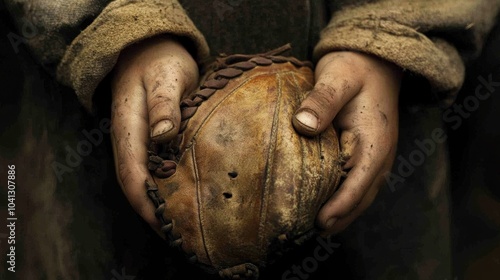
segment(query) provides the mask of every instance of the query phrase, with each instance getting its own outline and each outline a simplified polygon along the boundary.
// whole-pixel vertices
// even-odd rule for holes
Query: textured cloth
[[[260,37],[263,42],[271,41],[279,43],[274,37],[281,38],[281,45],[302,38],[307,45],[316,45],[313,56],[316,60],[329,51],[338,50],[354,50],[370,53],[391,61],[414,74],[425,77],[434,91],[448,105],[463,82],[464,74],[463,58],[474,57],[480,49],[485,36],[492,26],[500,5],[500,1],[480,0],[418,0],[414,1],[384,0],[379,1],[351,0],[329,1],[329,12],[315,1],[295,1],[288,10],[265,3],[270,1],[208,1],[187,1],[181,1],[198,25],[205,30],[214,30],[220,34],[208,34],[216,51],[236,52],[249,51],[245,46],[252,48],[254,54],[256,44],[247,41],[231,49],[231,41],[236,42],[237,37],[255,39]],[[60,82],[73,88],[86,108],[91,108],[93,93],[97,86],[112,69],[121,50],[133,43],[149,37],[164,33],[174,34],[188,39],[195,49],[193,53],[200,62],[209,53],[206,41],[176,0],[145,0],[141,1],[121,0],[114,1],[82,0],[70,1],[22,0],[6,0],[20,30],[28,22],[33,23],[37,30],[44,30],[28,41],[35,55],[44,65],[58,64],[57,76]],[[299,31],[277,29],[274,36],[266,36],[266,31],[240,18],[251,19],[256,16],[269,24],[265,30],[281,25],[290,26]],[[318,42],[314,42],[316,29],[321,28],[321,18],[332,14],[330,22],[323,31]],[[297,19],[303,19],[305,28],[300,27]],[[306,49],[299,41],[297,48]],[[239,10],[250,11],[254,9],[258,11],[240,13]],[[230,31],[234,28],[239,28],[236,33]]]
[[[208,48],[204,38],[187,16],[177,1],[148,0],[144,1],[122,0],[113,1],[83,0],[64,1],[36,0],[27,1],[13,0],[7,0],[8,7],[16,24],[21,32],[27,25],[37,31],[31,38],[27,38],[29,46],[36,58],[52,72],[56,72],[57,78],[60,82],[74,89],[83,105],[90,110],[92,106],[92,95],[99,84],[114,66],[121,51],[128,46],[143,39],[163,34],[171,34],[185,39],[190,44],[196,46],[192,54],[199,59],[207,56]]]
[[[70,1],[58,0],[6,0],[5,3],[18,30],[18,34],[27,42],[34,57],[51,72],[53,73],[61,60],[67,48],[75,37],[93,21],[110,0],[74,0]]]
[[[461,57],[467,59],[478,55],[486,36],[493,25],[500,5],[500,1],[480,0],[476,1],[464,0],[409,1],[391,0],[381,1],[362,1],[372,3],[353,5],[342,8],[338,11],[334,11],[332,18],[328,26],[323,30],[321,38],[313,53],[316,59],[331,51],[338,50],[356,50],[373,54],[396,64],[403,68],[426,78],[429,82],[434,92],[438,93],[446,105],[450,104],[463,82],[465,69]]]
[[[121,0],[110,3],[90,26],[85,29],[72,43],[67,50],[57,70],[58,79],[65,84],[74,88],[84,106],[90,109],[91,105],[91,96],[101,80],[111,71],[116,62],[121,50],[133,43],[149,37],[166,33],[182,37],[186,37],[194,41],[197,47],[197,52],[192,55],[196,57],[205,57],[208,53],[208,48],[202,36],[184,12],[181,6],[175,1],[163,1],[159,0],[149,1],[136,1]]]

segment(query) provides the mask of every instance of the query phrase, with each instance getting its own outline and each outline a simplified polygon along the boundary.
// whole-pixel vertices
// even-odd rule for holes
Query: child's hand
[[[307,135],[315,135],[322,131],[333,122],[340,132],[341,153],[346,157],[346,162],[343,167],[348,171],[348,176],[338,190],[322,208],[317,217],[318,224],[325,229],[325,234],[337,233],[346,227],[366,209],[370,206],[384,181],[384,173],[390,170],[395,156],[398,134],[398,98],[401,76],[401,70],[392,64],[369,55],[348,51],[344,52],[333,52],[322,57],[315,70],[316,82],[315,86],[308,97],[303,101],[293,120],[295,128],[301,133]]]
[[[158,142],[166,141],[177,135],[180,121],[180,111],[179,104],[182,95],[195,89],[198,82],[198,68],[195,61],[182,45],[170,38],[163,37],[146,40],[123,51],[115,68],[112,84],[113,101],[112,110],[112,141],[117,177],[124,193],[135,210],[155,229],[159,230],[159,224],[154,214],[154,208],[145,191],[145,179],[152,180],[147,169],[147,149],[150,138]]]

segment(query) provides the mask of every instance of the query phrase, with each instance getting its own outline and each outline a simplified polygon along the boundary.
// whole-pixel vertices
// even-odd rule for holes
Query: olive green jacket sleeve
[[[188,17],[177,0],[118,0],[112,1],[94,0],[6,0],[7,7],[20,32],[29,24],[31,28],[37,30],[35,34],[26,39],[32,53],[49,71],[53,72],[61,83],[74,89],[79,99],[88,110],[92,108],[92,96],[98,85],[113,68],[121,51],[129,45],[149,37],[164,34],[175,35],[185,40],[190,47],[193,55],[199,59],[207,56],[209,52],[207,44],[203,36]]]
[[[463,83],[465,70],[464,61],[473,58],[479,53],[487,35],[491,28],[495,24],[500,5],[500,1],[496,0],[414,0],[410,1],[390,0],[369,1],[365,0],[337,1],[330,2],[333,11],[331,19],[327,27],[322,31],[320,40],[314,51],[314,56],[316,60],[326,53],[337,50],[354,50],[372,54],[392,62],[409,71],[428,80],[433,91],[437,94],[444,105],[449,105],[453,100],[456,93]]]

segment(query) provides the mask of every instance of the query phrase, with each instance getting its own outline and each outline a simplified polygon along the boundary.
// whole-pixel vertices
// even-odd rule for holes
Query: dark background
[[[167,247],[130,208],[116,182],[108,134],[104,133],[101,143],[92,146],[92,151],[58,180],[54,172],[54,162],[68,166],[68,148],[75,150],[85,138],[82,132],[94,130],[105,117],[88,115],[79,104],[71,90],[60,86],[31,58],[23,44],[15,51],[7,36],[14,29],[6,19],[6,12],[0,7],[0,173],[1,186],[0,221],[6,221],[6,191],[4,176],[8,164],[15,164],[17,172],[16,214],[18,218],[16,230],[16,273],[14,278],[5,266],[7,245],[4,236],[7,232],[0,222],[0,259],[1,263],[0,279],[150,279],[159,271],[151,267],[169,267],[162,271],[164,278],[191,279],[200,272],[186,263],[178,252]],[[453,258],[455,279],[500,279],[500,144],[500,98],[495,91],[490,98],[481,102],[477,110],[470,114],[457,129],[448,127],[451,174]],[[492,32],[481,56],[468,66],[466,82],[457,99],[461,105],[466,97],[473,94],[479,84],[478,76],[486,78],[491,74],[494,81],[500,81],[500,28],[496,27]],[[320,274],[328,267],[322,266],[316,274]]]
[[[450,156],[452,171],[452,228],[455,270],[459,279],[500,279],[500,144],[500,88],[488,99],[481,102],[477,110],[470,115],[458,129],[449,129]],[[483,77],[487,79],[490,74],[493,81],[500,81],[500,29],[498,24],[492,31],[480,57],[468,67],[466,81],[455,103],[462,104],[467,96],[474,95],[476,87],[480,84],[478,77]]]

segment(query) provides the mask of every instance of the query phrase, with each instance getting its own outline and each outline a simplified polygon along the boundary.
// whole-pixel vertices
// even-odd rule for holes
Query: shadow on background
[[[460,126],[455,122],[457,129],[450,129],[449,137],[452,178],[452,228],[455,274],[460,279],[500,279],[500,51],[500,28],[498,24],[492,31],[481,56],[468,69],[466,81],[457,99],[456,104],[462,104],[466,110],[462,118],[463,122]],[[490,96],[476,103],[474,97],[476,90],[481,90],[482,93],[492,91]],[[481,76],[493,86],[488,90],[480,80]]]

